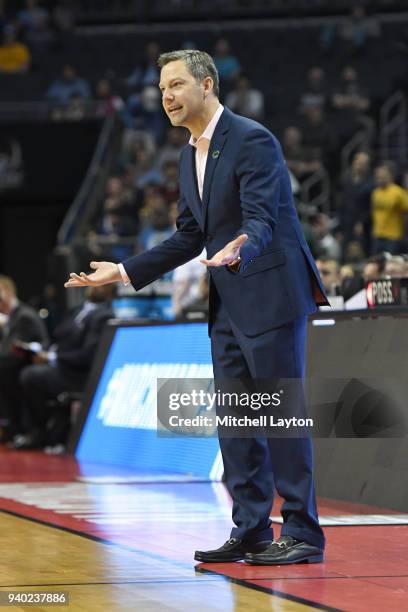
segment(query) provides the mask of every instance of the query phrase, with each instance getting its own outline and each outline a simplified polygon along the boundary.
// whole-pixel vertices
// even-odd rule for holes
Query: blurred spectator
[[[361,261],[365,257],[365,253],[362,244],[359,240],[353,240],[348,242],[344,250],[344,255],[343,255],[345,263],[357,263]]]
[[[214,49],[214,61],[219,74],[220,80],[232,82],[239,75],[241,68],[240,64],[237,58],[231,54],[229,43],[226,39],[222,38],[216,42]]]
[[[321,107],[319,106],[310,106],[305,109],[304,118],[302,125],[303,142],[305,146],[314,149],[317,156],[322,156],[325,161],[325,167],[330,168],[333,156],[336,150],[336,136],[334,131],[327,121]]]
[[[340,28],[339,35],[347,44],[352,52],[355,51],[361,51],[365,46],[369,37],[378,37],[380,34],[380,24],[375,16],[367,16],[366,9],[363,4],[356,4],[351,10],[351,15],[343,23]]]
[[[169,209],[163,197],[158,191],[148,196],[146,199],[145,205],[140,212],[140,216],[142,228],[139,236],[141,249],[144,251],[152,248],[172,235],[174,231],[169,216]]]
[[[142,190],[148,185],[158,185],[162,183],[163,179],[162,173],[154,167],[152,157],[144,148],[137,149],[135,163],[128,165],[126,170],[127,174],[127,182],[140,192]],[[137,196],[138,200],[140,196],[138,192]]]
[[[394,255],[403,252],[404,248],[403,244],[406,212],[408,211],[408,192],[394,182],[393,172],[389,164],[383,163],[376,168],[375,173],[375,180],[377,187],[373,191],[371,199],[372,221],[373,252],[378,253],[385,251]]]
[[[344,182],[341,195],[340,216],[340,228],[343,235],[344,249],[348,243],[353,240],[357,240],[361,242],[366,256],[369,252],[370,248],[371,220],[371,195],[374,188],[374,182],[371,171],[371,159],[369,154],[365,152],[359,152],[354,155],[349,173]]]
[[[75,23],[75,17],[73,8],[71,0],[59,0],[58,4],[54,8],[52,14],[53,21],[57,29],[61,32],[69,32],[73,30]]]
[[[207,273],[200,275],[198,286],[198,294],[195,300],[183,308],[183,317],[190,319],[208,319],[209,305],[209,275]]]
[[[43,16],[38,16],[35,27],[29,28],[25,31],[24,40],[30,48],[34,56],[38,59],[45,60],[44,54],[48,52],[56,40],[55,34],[50,27],[48,15],[41,15]]]
[[[299,110],[303,113],[308,107],[318,107],[324,110],[327,100],[327,89],[325,81],[325,74],[322,68],[318,66],[314,66],[307,72],[307,81],[305,89],[301,94],[300,99]]]
[[[1,358],[11,355],[13,345],[16,341],[31,342],[42,342],[47,339],[47,335],[43,321],[39,317],[37,313],[32,307],[25,304],[18,299],[16,286],[12,279],[1,275],[0,280],[0,352]]]
[[[327,214],[323,213],[318,213],[312,221],[312,225],[316,241],[318,253],[320,258],[323,256],[339,262],[341,255],[341,251],[340,244],[331,231],[333,228],[333,222]]]
[[[238,78],[235,88],[226,96],[225,103],[232,111],[255,120],[261,120],[264,115],[264,96],[262,92],[251,87],[251,82],[248,76],[241,74]]]
[[[376,280],[384,276],[385,267],[387,259],[383,252],[372,256],[367,259],[364,265],[362,275],[364,282],[367,282],[372,280]]]
[[[125,129],[123,135],[121,149],[117,165],[120,172],[124,173],[127,167],[136,164],[138,151],[144,149],[151,159],[155,155],[157,150],[157,146],[152,135],[146,132],[129,129]]]
[[[352,54],[363,51],[367,43],[368,37],[378,37],[380,34],[380,26],[379,22],[375,16],[367,16],[365,7],[361,3],[352,7],[350,16],[341,23],[339,28],[335,22],[324,23],[321,32],[320,41],[323,49],[326,53],[333,52],[338,38],[346,44],[346,50]]]
[[[149,132],[153,137],[156,143],[160,142],[162,137],[164,126],[164,119],[160,97],[160,92],[157,87],[149,85],[144,88],[140,94],[134,94],[129,97],[126,103],[126,107],[124,115],[124,120],[127,128]]]
[[[138,229],[138,214],[133,191],[125,187],[124,181],[119,177],[111,176],[106,184],[103,208],[103,215],[96,232],[89,232],[87,244],[91,258],[107,259],[112,258],[113,261],[120,261],[134,254],[134,248],[135,242],[134,237]]]
[[[322,169],[321,156],[320,151],[304,146],[302,142],[302,133],[297,127],[289,126],[284,131],[282,142],[284,154],[289,169],[297,179],[301,180],[313,173]]]
[[[180,154],[183,147],[187,144],[189,138],[187,129],[176,127],[171,127],[166,132],[166,138],[158,153],[156,160],[156,167],[161,168],[168,160],[172,161],[179,162]]]
[[[17,348],[17,343],[46,343],[48,338],[44,323],[35,310],[18,299],[16,286],[12,279],[5,276],[0,276],[0,415],[3,441],[13,435],[20,423],[18,383],[19,373],[26,363],[26,353]]]
[[[45,446],[47,442],[45,425],[51,413],[47,405],[48,400],[56,399],[59,394],[65,392],[83,392],[103,329],[107,321],[114,316],[111,306],[114,288],[108,285],[100,287],[89,287],[86,292],[87,298],[82,307],[75,309],[60,325],[55,332],[56,342],[46,351],[41,351],[33,358],[34,364],[24,368],[20,376],[23,400],[23,421],[24,433],[14,437],[13,448],[33,448]]]
[[[17,13],[17,25],[19,29],[23,31],[24,35],[28,35],[36,30],[43,29],[48,24],[49,16],[48,10],[40,6],[37,0],[25,0],[25,8]]]
[[[319,257],[316,261],[316,265],[320,273],[323,285],[328,295],[331,296],[340,295],[340,269],[339,265],[337,261],[328,257]]]
[[[157,62],[160,52],[160,47],[158,43],[153,40],[146,45],[145,52],[145,58],[141,65],[135,68],[135,69],[132,73],[126,80],[127,85],[139,89],[149,86],[157,86],[159,82],[160,76]]]
[[[384,276],[396,278],[401,278],[405,277],[406,267],[406,262],[402,256],[393,256],[386,259],[384,272]]]
[[[90,86],[86,80],[78,76],[76,70],[70,65],[65,65],[63,68],[61,78],[55,80],[50,86],[47,92],[46,96],[50,101],[54,101],[63,104],[67,104],[73,99],[80,98],[86,100],[92,97]]]
[[[117,176],[111,176],[107,181],[105,189],[105,210],[113,210],[117,212],[128,220],[134,213],[135,206],[134,205],[134,195],[132,191],[125,186],[123,180]]]
[[[352,265],[347,264],[340,267],[340,293],[343,297],[345,301],[352,297],[362,289],[364,288],[364,282],[360,274],[358,274]]]
[[[172,303],[174,315],[176,319],[183,318],[186,311],[188,309],[201,298],[201,280],[203,276],[205,277],[207,273],[205,267],[201,262],[202,258],[206,258],[206,249],[197,257],[183,265],[175,269],[172,278],[173,283],[172,290]]]
[[[342,71],[340,84],[336,88],[332,98],[332,105],[337,110],[347,110],[357,114],[367,112],[370,106],[370,100],[367,94],[364,90],[360,82],[359,76],[355,68],[351,66],[345,66]]]
[[[52,109],[51,113],[51,117],[53,121],[79,121],[83,119],[86,115],[87,111],[87,103],[82,97],[77,95],[73,95],[63,106],[56,107]]]
[[[3,31],[2,42],[0,46],[0,73],[14,74],[19,73],[26,73],[30,66],[31,58],[29,50],[26,45],[16,40],[15,29],[8,25]]]
[[[121,97],[114,94],[112,88],[110,81],[107,79],[100,79],[97,83],[96,87],[95,106],[95,114],[102,117],[123,110],[124,106],[124,102]]]
[[[179,172],[178,163],[175,161],[169,160],[163,164],[162,169],[162,174],[163,178],[161,186],[159,187],[159,191],[163,196],[168,205],[173,201],[178,199],[179,195]]]

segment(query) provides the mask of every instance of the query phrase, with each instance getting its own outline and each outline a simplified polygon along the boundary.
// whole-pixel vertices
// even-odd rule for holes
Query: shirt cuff
[[[131,284],[131,282],[128,276],[122,263],[119,263],[118,266],[119,271],[123,282],[125,286],[127,286]]]

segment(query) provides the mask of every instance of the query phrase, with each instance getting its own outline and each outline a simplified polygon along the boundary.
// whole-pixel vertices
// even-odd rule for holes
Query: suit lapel
[[[206,165],[203,188],[202,211],[204,227],[206,218],[213,177],[218,161],[228,135],[230,121],[232,114],[228,109],[225,108],[217,124],[210,144]]]
[[[190,184],[188,189],[189,193],[193,196],[191,201],[189,200],[190,207],[201,228],[203,229],[204,221],[201,198],[200,199],[198,188],[196,167],[195,160],[195,153],[196,149],[192,146],[188,144],[187,162],[188,166],[188,170],[186,173],[186,175],[189,179]]]

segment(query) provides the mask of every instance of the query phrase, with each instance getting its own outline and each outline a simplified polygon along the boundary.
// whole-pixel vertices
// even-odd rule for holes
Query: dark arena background
[[[407,0],[21,0],[0,0],[0,529],[3,554],[0,573],[0,606],[47,609],[52,605],[75,611],[304,611],[314,609],[350,612],[402,611],[408,609],[408,385],[408,4]],[[238,114],[262,123],[279,139],[287,163],[297,212],[331,304],[309,316],[306,381],[311,381],[310,410],[328,423],[324,433],[313,438],[315,479],[319,516],[327,541],[324,563],[253,566],[244,562],[196,563],[193,551],[218,547],[230,532],[232,502],[224,483],[224,469],[217,436],[162,436],[158,431],[157,390],[162,379],[211,379],[213,375],[207,331],[209,279],[199,257],[138,291],[122,283],[89,290],[63,288],[71,272],[89,271],[89,261],[120,262],[153,247],[174,234],[179,194],[179,157],[190,136],[188,129],[171,127],[160,100],[158,55],[176,49],[199,49],[211,53],[220,76],[220,102]],[[282,521],[278,496],[270,514],[277,538]]]

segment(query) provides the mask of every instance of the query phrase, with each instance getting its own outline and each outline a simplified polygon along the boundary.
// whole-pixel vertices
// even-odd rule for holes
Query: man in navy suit
[[[160,85],[164,109],[173,126],[186,126],[192,135],[180,158],[180,195],[177,231],[163,243],[118,265],[110,262],[91,262],[92,274],[71,274],[66,287],[102,284],[119,281],[130,282],[137,291],[167,272],[199,255],[205,245],[208,259],[202,261],[210,271],[210,307],[209,328],[215,379],[303,379],[307,315],[316,310],[316,304],[328,304],[316,266],[303,236],[293,202],[289,176],[279,143],[267,129],[254,121],[236,115],[221,105],[218,98],[218,74],[211,57],[202,51],[186,50],[163,54],[158,60],[161,71]],[[225,562],[245,559],[247,563],[263,565],[322,561],[325,539],[318,521],[313,481],[311,438],[232,438],[220,437],[226,484],[233,501],[233,528],[229,540],[220,548],[209,551],[196,551],[195,559],[204,562]],[[280,538],[274,542],[270,518],[274,487],[284,500],[282,508],[283,524]]]

